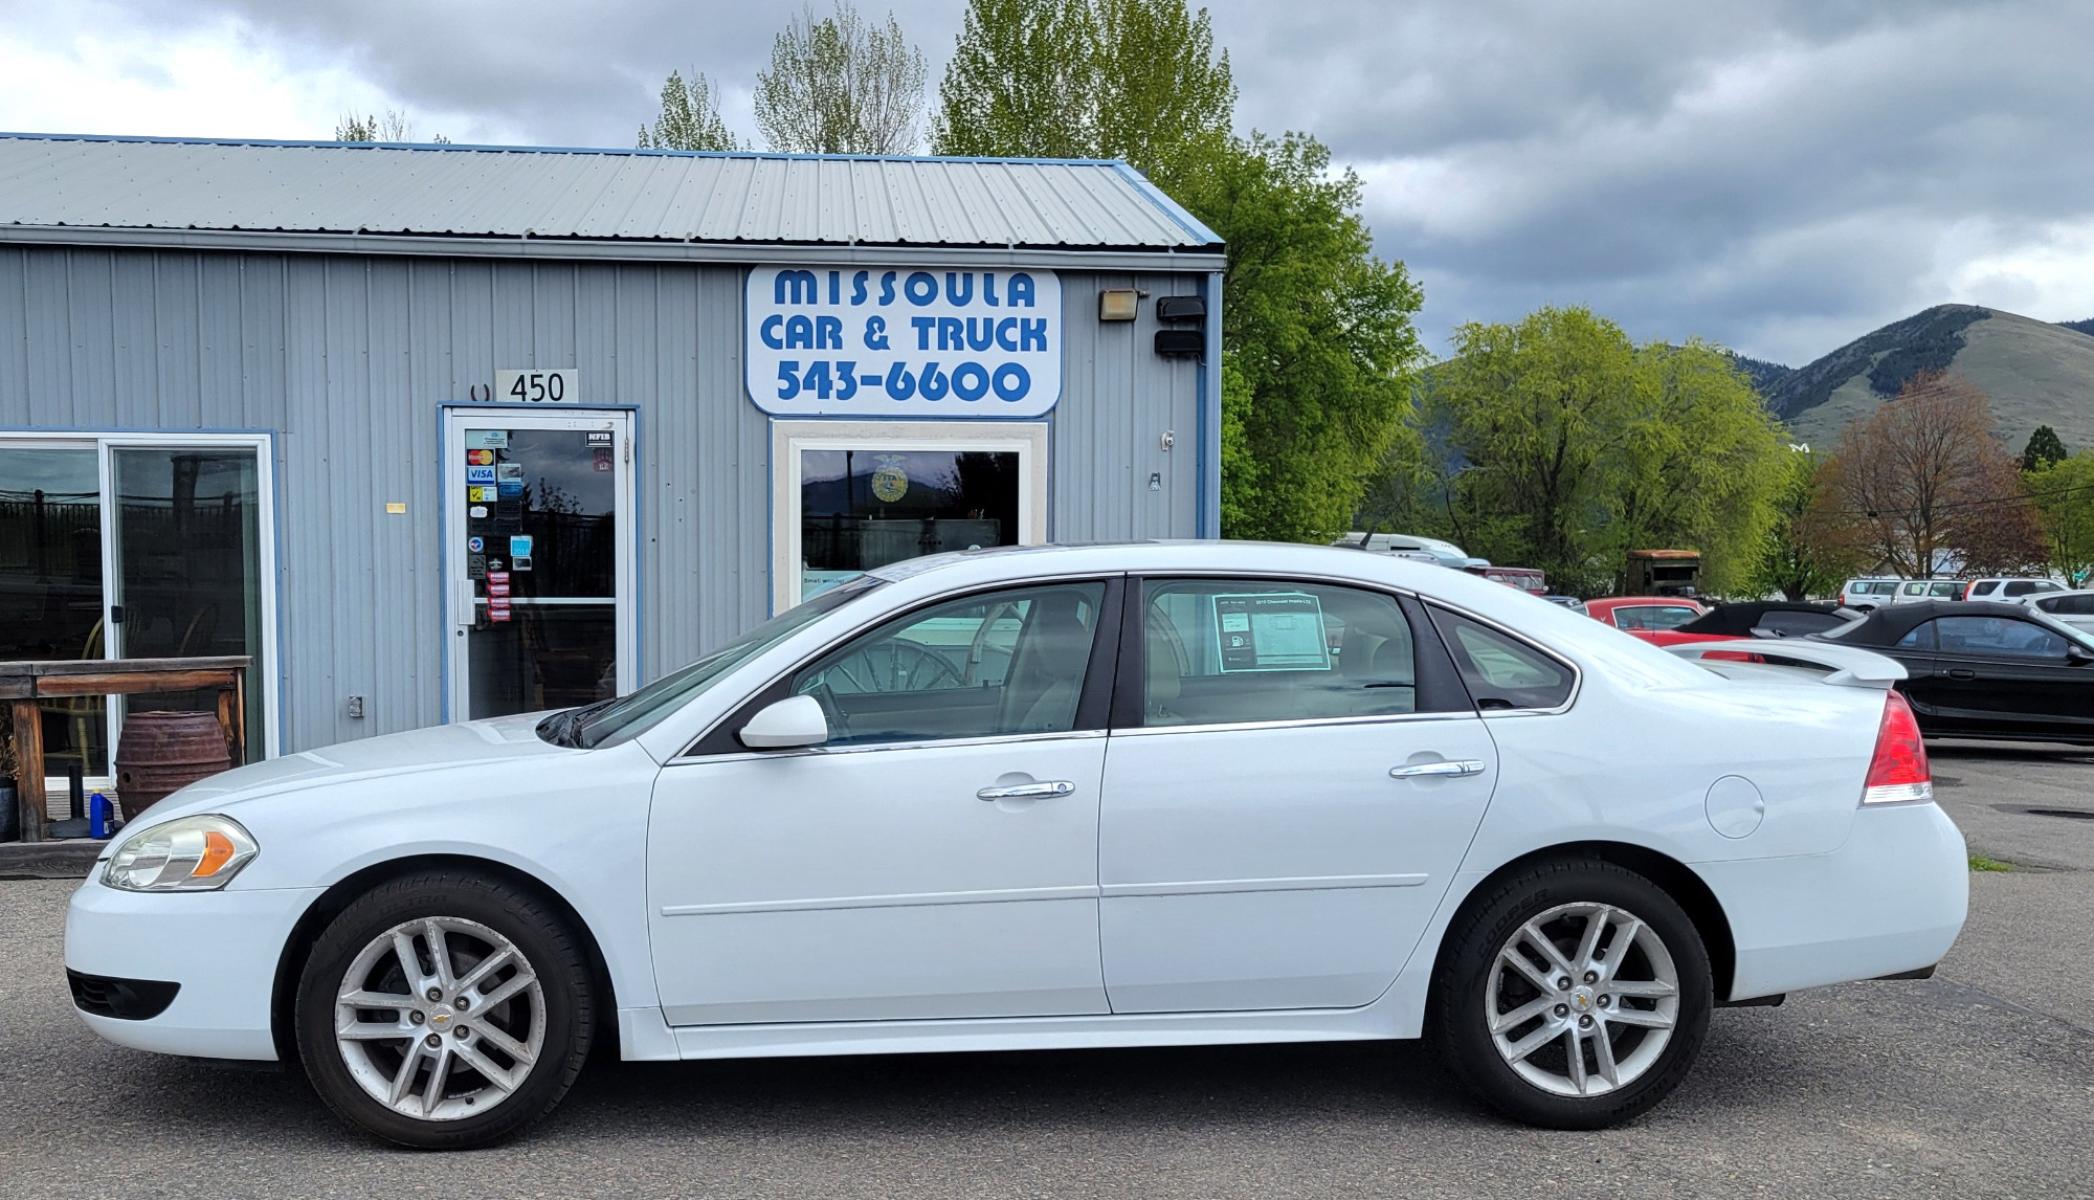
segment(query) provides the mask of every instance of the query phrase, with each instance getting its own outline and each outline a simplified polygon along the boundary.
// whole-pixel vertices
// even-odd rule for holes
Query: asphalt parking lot
[[[976,1055],[655,1066],[603,1064],[525,1141],[497,1150],[436,1157],[387,1149],[337,1126],[293,1074],[188,1063],[122,1050],[91,1037],[68,1011],[59,938],[69,881],[0,881],[0,1196],[468,1197],[695,1196],[1483,1196],[2094,1196],[2094,756],[2037,748],[1935,746],[1937,791],[1979,854],[2019,868],[1975,873],[1970,925],[1932,981],[1855,984],[1792,997],[1785,1007],[1719,1011],[1700,1067],[1668,1103],[1630,1127],[1597,1134],[1544,1133],[1505,1125],[1451,1088],[1428,1053],[1413,1045]]]

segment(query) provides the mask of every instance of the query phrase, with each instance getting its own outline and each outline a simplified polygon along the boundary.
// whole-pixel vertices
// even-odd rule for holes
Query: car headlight
[[[120,845],[102,874],[102,883],[113,888],[140,892],[207,891],[220,889],[256,855],[259,848],[249,833],[236,821],[221,815],[200,815],[173,820],[147,828],[129,837]]]

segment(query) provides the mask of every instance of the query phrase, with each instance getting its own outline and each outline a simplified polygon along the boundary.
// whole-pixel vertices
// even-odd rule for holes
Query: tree
[[[1327,148],[1303,134],[1274,138],[1256,134],[1218,149],[1205,170],[1188,179],[1178,198],[1226,237],[1228,293],[1223,308],[1222,528],[1227,537],[1323,541],[1346,529],[1372,472],[1404,431],[1413,371],[1423,353],[1412,323],[1423,297],[1402,264],[1374,257],[1369,230],[1358,214],[1362,183],[1351,170],[1333,172]]]
[[[2067,457],[2067,450],[2059,436],[2053,428],[2046,424],[2037,427],[2032,433],[2021,456],[2020,462],[2023,471],[2034,471],[2051,465]]]
[[[1098,101],[1097,28],[1090,0],[969,0],[956,46],[942,79],[932,125],[932,148],[940,155],[1079,158],[1096,156],[1098,143],[1095,114]]]
[[[756,122],[773,150],[803,153],[905,154],[916,151],[927,70],[923,54],[908,42],[891,12],[883,26],[865,21],[847,0],[839,0],[833,15],[817,21],[809,8],[776,36],[770,69],[759,72],[755,98]]]
[[[1778,592],[1791,601],[1834,592],[1849,573],[1866,566],[1838,541],[1823,547],[1810,537],[1808,519],[1815,497],[1819,462],[1809,451],[1793,450],[1777,469],[1779,484],[1773,500],[1773,518],[1762,537],[1759,552],[1746,579],[1746,590],[1755,596]]]
[[[1788,449],[1745,374],[1722,349],[1699,343],[1635,347],[1617,325],[1582,308],[1543,308],[1516,325],[1465,325],[1456,334],[1457,357],[1430,370],[1421,428],[1426,439],[1422,466],[1396,465],[1422,498],[1411,507],[1429,523],[1417,532],[1444,532],[1469,550],[1494,561],[1543,568],[1557,587],[1591,593],[1620,587],[1626,554],[1631,548],[1685,548],[1700,551],[1705,585],[1716,592],[1745,586],[1762,554],[1762,542],[1775,519]],[[1437,529],[1429,527],[1435,505],[1445,514]]]
[[[339,119],[334,136],[334,141],[346,143],[410,142],[414,140],[411,120],[405,112],[388,109],[383,118],[372,115],[359,116],[350,112]],[[432,144],[448,144],[451,139],[438,133],[429,139]]]
[[[673,69],[660,92],[660,112],[651,130],[643,126],[638,133],[637,148],[695,151],[732,151],[739,148],[736,139],[721,117],[716,90],[708,76],[695,72],[688,81]]]
[[[1966,572],[2021,571],[2046,559],[2041,528],[2017,464],[1993,434],[1988,397],[1962,378],[1931,371],[1913,377],[1895,398],[1849,426],[1822,472],[1812,520],[1815,544],[1828,550],[1862,554],[1905,575],[1926,577],[1960,565]]]
[[[2094,451],[2083,451],[2078,454],[2060,458],[2027,473],[2026,479],[2049,545],[2049,563],[2079,587],[2088,586],[2089,575],[2094,573]]]
[[[1222,308],[1222,527],[1228,536],[1320,541],[1347,528],[1370,475],[1406,431],[1411,372],[1422,354],[1412,323],[1422,297],[1401,263],[1376,259],[1360,211],[1361,184],[1354,172],[1333,172],[1328,148],[1305,134],[1231,136],[1235,88],[1226,53],[1215,50],[1208,16],[1178,0],[971,0],[941,86],[933,140],[939,154],[1125,159],[1221,235],[1227,246],[1226,296]]]
[[[1124,159],[1174,196],[1191,173],[1224,149],[1231,130],[1236,92],[1226,51],[1216,52],[1208,12],[1189,10],[1184,0],[971,0],[955,50],[940,86],[932,143],[939,154]]]

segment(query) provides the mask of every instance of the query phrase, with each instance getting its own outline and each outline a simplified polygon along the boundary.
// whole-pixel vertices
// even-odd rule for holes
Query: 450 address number
[[[1031,375],[1023,365],[1005,362],[994,367],[967,360],[947,368],[935,360],[923,363],[919,369],[906,362],[895,362],[882,373],[875,370],[861,373],[857,361],[820,359],[805,363],[789,358],[778,362],[776,399],[783,401],[810,395],[820,400],[851,401],[861,389],[882,393],[892,401],[919,399],[935,401],[951,398],[973,403],[991,397],[1011,403],[1023,400],[1032,387]]]

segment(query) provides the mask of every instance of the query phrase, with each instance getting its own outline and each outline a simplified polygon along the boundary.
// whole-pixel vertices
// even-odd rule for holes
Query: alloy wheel
[[[1652,1069],[1663,1054],[1679,1017],[1680,979],[1673,957],[1660,936],[1644,921],[1624,908],[1596,902],[1557,905],[1524,922],[1502,945],[1490,967],[1483,1015],[1499,1055],[1526,1083],[1551,1094],[1575,1098],[1601,1095],[1627,1086]]]
[[[485,1113],[515,1092],[542,1056],[546,1026],[545,998],[535,970],[515,944],[487,926],[460,918],[440,916],[404,921],[372,939],[352,961],[336,992],[334,1030],[337,1048],[353,1079],[369,1096],[397,1113],[420,1120],[449,1121]]]

